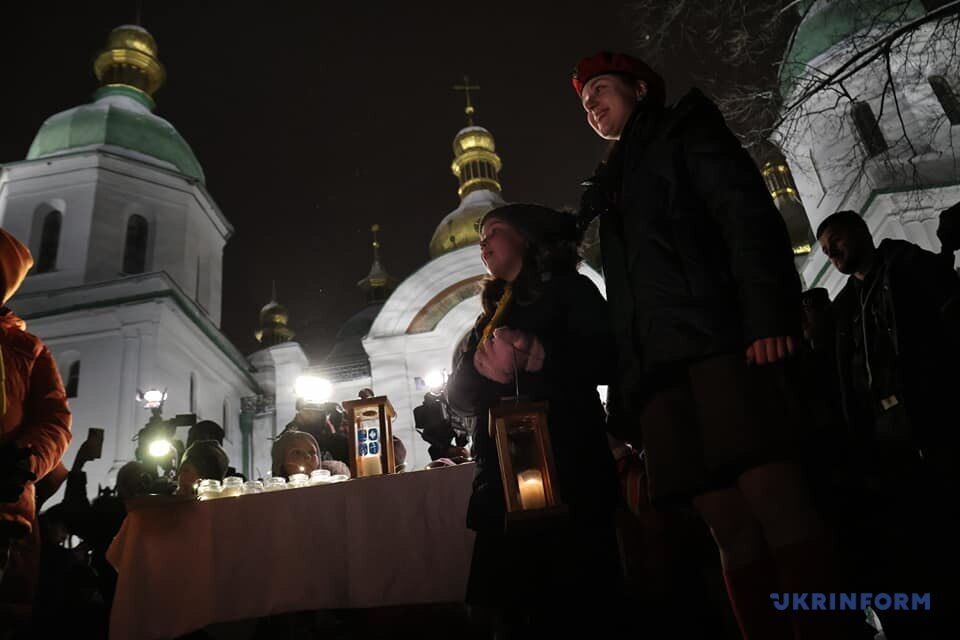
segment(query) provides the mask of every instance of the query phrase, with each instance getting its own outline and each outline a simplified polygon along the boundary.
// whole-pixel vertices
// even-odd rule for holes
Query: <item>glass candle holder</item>
[[[306,486],[309,480],[309,476],[304,473],[297,473],[289,476],[288,482],[290,487],[299,487]]]
[[[198,499],[202,501],[213,499],[221,497],[222,491],[222,487],[220,481],[215,479],[205,479],[200,481],[198,488]]]
[[[311,472],[309,480],[310,484],[321,484],[329,482],[331,475],[330,471],[326,469],[317,469]]]
[[[336,474],[338,475],[333,475],[329,478],[328,482],[332,483],[341,482],[348,480],[348,476],[340,474]]]
[[[276,491],[286,489],[286,479],[282,477],[269,477],[264,482],[264,491]]]
[[[232,497],[241,495],[243,484],[243,479],[239,477],[234,476],[232,477],[228,477],[224,479],[222,488],[221,497]]]
[[[243,484],[241,491],[241,495],[255,494],[262,493],[264,490],[263,482],[254,480],[252,481],[248,481]]]

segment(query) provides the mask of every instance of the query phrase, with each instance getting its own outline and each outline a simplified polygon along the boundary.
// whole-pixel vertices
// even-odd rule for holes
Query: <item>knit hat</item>
[[[198,422],[189,429],[187,443],[188,448],[196,442],[207,440],[212,440],[216,441],[222,445],[224,437],[224,430],[220,425],[213,421],[209,420],[203,420]]]
[[[192,444],[184,453],[181,462],[181,466],[186,463],[190,463],[197,471],[201,478],[223,480],[229,466],[228,456],[218,442],[214,440],[200,440]]]
[[[578,96],[582,94],[584,86],[594,77],[609,74],[619,74],[643,81],[647,84],[647,96],[663,103],[665,96],[665,84],[663,78],[643,61],[623,53],[607,52],[601,52],[594,55],[581,59],[574,68],[572,75],[572,84]]]
[[[272,474],[275,476],[287,476],[283,469],[287,451],[297,441],[306,442],[310,443],[316,449],[319,455],[320,449],[316,439],[311,433],[293,428],[288,428],[275,439],[271,448],[272,468]]]
[[[574,215],[535,204],[509,204],[491,210],[482,217],[479,224],[481,230],[486,222],[492,219],[502,220],[514,228],[533,244],[542,245],[553,245],[565,242],[579,243],[582,238]]]

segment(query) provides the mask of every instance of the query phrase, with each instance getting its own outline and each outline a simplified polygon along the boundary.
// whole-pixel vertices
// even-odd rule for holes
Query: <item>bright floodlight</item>
[[[144,400],[150,402],[160,402],[163,398],[163,392],[155,389],[145,391],[144,396]]]
[[[144,408],[151,409],[161,407],[167,396],[166,392],[155,389],[150,389],[138,395],[138,399],[143,403]]]
[[[443,371],[435,370],[430,372],[425,376],[424,381],[428,389],[433,390],[437,390],[443,387],[445,381]]]
[[[148,447],[148,452],[151,457],[156,458],[164,458],[171,454],[172,446],[168,440],[162,439],[158,439],[151,442]]]
[[[333,393],[333,388],[331,383],[327,380],[318,376],[304,375],[297,378],[295,384],[295,393],[297,397],[309,404],[320,404],[328,402]]]

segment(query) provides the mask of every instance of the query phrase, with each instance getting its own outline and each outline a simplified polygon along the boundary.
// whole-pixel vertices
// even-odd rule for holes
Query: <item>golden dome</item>
[[[293,340],[295,333],[288,327],[289,315],[287,308],[276,301],[276,287],[274,282],[272,300],[262,308],[259,315],[260,327],[255,333],[256,339],[266,347],[272,346]]]
[[[486,128],[474,125],[475,110],[470,97],[470,91],[479,89],[465,75],[463,84],[453,89],[465,91],[468,126],[458,132],[453,141],[454,158],[450,169],[459,181],[458,195],[462,198],[460,205],[443,219],[433,234],[429,247],[431,258],[471,245],[479,243],[479,220],[491,209],[505,204],[500,194],[502,188],[498,177],[503,163],[497,154],[493,134]]]
[[[261,325],[275,324],[282,325],[286,325],[289,319],[289,313],[286,307],[276,302],[271,301],[260,310],[260,319]]]
[[[486,150],[491,152],[495,152],[495,143],[492,134],[484,128],[480,127],[469,127],[460,131],[454,140],[453,149],[455,157],[459,157],[464,154],[472,150]]]
[[[466,196],[460,206],[445,217],[437,227],[430,242],[429,249],[431,258],[435,258],[443,254],[471,245],[479,244],[479,223],[481,218],[492,209],[506,204],[498,192],[490,191],[476,191]]]
[[[165,70],[158,58],[158,48],[152,35],[141,27],[133,25],[122,25],[112,30],[108,37],[106,47],[97,57],[94,63],[94,72],[102,85],[123,85],[131,87],[152,96],[162,85],[165,79]]]
[[[461,184],[457,193],[462,198],[471,192],[484,189],[500,193],[499,172],[502,167],[502,161],[496,153],[494,138],[486,128],[475,126],[468,126],[457,134],[453,142],[454,159],[450,168]]]

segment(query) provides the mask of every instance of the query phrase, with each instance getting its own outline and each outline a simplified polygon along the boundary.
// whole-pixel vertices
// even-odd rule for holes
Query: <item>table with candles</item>
[[[348,479],[319,470],[312,474],[245,482],[239,478],[202,481],[196,498],[147,498],[131,502],[124,522],[107,555],[119,575],[111,616],[110,638],[173,638],[213,624],[305,610],[368,608],[462,602],[464,598],[474,535],[464,524],[474,470],[473,463],[430,470]],[[529,489],[532,500],[543,500],[541,492]]]

